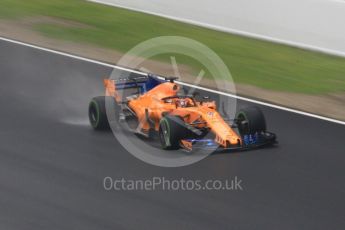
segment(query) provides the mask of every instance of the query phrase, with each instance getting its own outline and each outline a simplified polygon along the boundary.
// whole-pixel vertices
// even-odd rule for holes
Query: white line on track
[[[345,121],[338,120],[318,115],[310,113],[289,108],[273,104],[252,99],[232,94],[215,90],[202,87],[178,81],[179,84],[209,92],[230,97],[249,102],[269,107],[281,110],[298,114],[310,117],[343,125],[345,125]],[[0,40],[20,45],[40,50],[60,55],[71,58],[104,66],[118,69],[146,76],[146,73],[118,66],[91,59],[83,57],[62,52],[26,43],[2,37],[0,37]]]

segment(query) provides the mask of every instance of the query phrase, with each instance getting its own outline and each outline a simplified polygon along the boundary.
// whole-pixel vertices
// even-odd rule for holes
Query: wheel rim
[[[91,115],[92,122],[96,122],[96,117],[94,112],[92,112]]]
[[[161,129],[160,136],[162,143],[164,143],[165,146],[168,146],[169,140],[169,135],[167,127],[165,122],[162,122],[161,125]]]
[[[249,131],[249,122],[246,117],[244,113],[239,113],[237,116],[237,121],[238,119],[240,126],[240,130],[241,128],[243,133],[248,133]],[[244,121],[247,121],[248,123],[247,125],[243,126],[242,122]]]
[[[89,112],[89,119],[92,126],[95,127],[97,123],[98,119],[97,112],[94,106],[91,106]]]

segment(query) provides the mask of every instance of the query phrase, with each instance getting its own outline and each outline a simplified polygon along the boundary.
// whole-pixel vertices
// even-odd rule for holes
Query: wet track
[[[271,148],[232,154],[215,154],[193,165],[177,168],[162,168],[143,163],[125,151],[110,133],[95,133],[87,124],[87,106],[90,98],[102,92],[102,78],[112,72],[110,68],[6,42],[0,41],[0,194],[0,229],[323,229],[338,229],[345,225],[344,215],[345,211],[345,176],[344,169],[345,159],[344,126],[267,107],[262,107],[268,121],[269,129],[278,134],[280,145]],[[244,191],[104,191],[102,182],[105,176],[132,179],[149,179],[153,177],[164,177],[168,179],[226,179],[236,176],[242,179]],[[242,107],[244,102],[238,102]]]

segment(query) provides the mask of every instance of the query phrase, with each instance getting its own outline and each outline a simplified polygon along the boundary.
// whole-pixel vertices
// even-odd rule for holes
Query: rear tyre
[[[160,120],[159,131],[159,136],[162,148],[166,150],[175,150],[179,148],[180,146],[180,141],[183,137],[183,131],[184,131],[181,125],[179,125],[175,120],[177,119],[170,119],[168,118],[172,117],[167,115]],[[182,118],[180,122],[183,122]]]
[[[106,107],[105,105],[106,101],[106,97],[104,96],[98,96],[100,97],[95,97],[90,101],[88,110],[89,120],[92,127],[96,130],[109,130],[110,128],[106,112]]]
[[[249,107],[242,109],[237,113],[236,118],[240,133],[243,135],[248,134],[252,134],[258,132],[266,131],[266,123],[265,118],[262,112],[258,107],[254,106],[250,107]]]

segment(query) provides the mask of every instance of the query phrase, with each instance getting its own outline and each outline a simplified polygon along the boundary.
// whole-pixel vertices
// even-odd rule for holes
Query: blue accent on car
[[[145,84],[145,90],[147,90],[143,92],[146,92],[152,89],[158,85],[166,81],[162,80],[160,80],[157,76],[149,74],[148,77],[148,79]]]
[[[259,143],[260,142],[259,133],[255,132],[257,133],[253,134],[244,135],[243,138],[244,145],[248,146],[249,145],[254,145]]]
[[[193,143],[191,144],[195,144],[199,143],[206,146],[207,147],[216,147],[219,145],[212,139],[185,139],[188,141]]]
[[[159,76],[149,74],[147,77],[142,77],[135,79],[137,78],[121,79],[117,80],[117,81],[115,84],[117,89],[121,90],[131,88],[138,88],[140,94],[146,93],[148,91],[154,88],[158,85],[167,81],[163,80],[162,80],[157,77]]]

